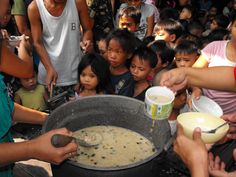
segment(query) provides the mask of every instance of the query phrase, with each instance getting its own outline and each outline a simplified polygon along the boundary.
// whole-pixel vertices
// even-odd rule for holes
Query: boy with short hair
[[[192,66],[198,58],[200,55],[200,51],[198,47],[195,42],[188,40],[183,40],[176,46],[175,51],[175,62],[177,67],[192,67]],[[175,133],[176,129],[176,119],[180,112],[184,112],[188,111],[188,107],[185,107],[187,99],[186,89],[183,89],[179,91],[176,94],[175,98],[172,112],[169,118],[168,119],[171,129],[171,133],[172,135]],[[155,77],[154,84],[155,85],[159,85],[159,78],[161,74],[159,74],[159,77]]]
[[[156,53],[149,48],[145,46],[142,46],[135,50],[135,51],[132,58],[130,68],[131,75],[132,75],[135,82],[134,91],[133,97],[139,100],[144,101],[145,97],[145,93],[148,88],[150,88],[151,85],[149,83],[146,78],[150,74],[157,64]]]
[[[128,6],[119,11],[118,18],[118,27],[121,29],[125,29],[125,28],[129,31],[133,33],[135,33],[139,27],[141,16],[141,11],[135,7],[131,6]]]
[[[175,51],[175,60],[176,66],[177,68],[184,67],[192,67],[192,66],[198,58],[200,55],[200,51],[196,43],[192,41],[188,40],[184,40],[176,46]],[[177,117],[180,113],[181,112],[186,112],[189,110],[186,103],[187,101],[187,94],[185,89],[177,92],[175,98],[173,108],[173,110],[169,118],[169,122],[172,129],[172,132],[173,134],[176,128],[176,121]]]
[[[181,43],[176,46],[175,51],[175,62],[177,67],[192,67],[192,66],[198,58],[200,55],[200,51],[198,47],[195,42],[188,40],[182,40]]]
[[[179,15],[179,19],[181,20],[185,20],[189,22],[189,21],[193,19],[194,13],[194,8],[190,5],[185,5],[182,9]]]
[[[183,27],[180,22],[177,21],[172,19],[166,19],[161,21],[155,25],[154,30],[155,40],[164,40],[173,48],[174,48],[177,42],[177,41],[181,35],[182,35],[184,31]]]

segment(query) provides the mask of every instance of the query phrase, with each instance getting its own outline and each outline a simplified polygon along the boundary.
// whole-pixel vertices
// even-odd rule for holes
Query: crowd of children
[[[69,76],[70,72],[64,69],[73,69],[73,79],[77,78],[77,84],[71,83],[67,90],[74,99],[79,99],[80,97],[104,94],[114,94],[132,97],[141,101],[144,101],[146,90],[154,85],[159,85],[159,76],[163,73],[173,68],[190,67],[236,66],[236,0],[230,0],[222,3],[221,9],[215,2],[210,0],[206,1],[176,0],[167,1],[127,0],[119,1],[119,7],[114,6],[114,1],[105,1],[94,0],[88,1],[89,15],[93,22],[93,41],[94,51],[86,50],[83,54],[79,52],[81,48],[77,46],[80,57],[80,63],[72,61],[71,66],[67,65],[66,58],[63,58],[64,65],[69,67],[60,67],[61,71],[57,70],[54,79],[59,81],[64,73]],[[236,94],[232,92],[222,92],[189,86],[177,92],[172,113],[169,120],[173,133],[175,132],[175,120],[180,113],[189,110],[188,106],[188,99],[194,97],[197,98],[202,94],[214,100],[222,107],[224,114],[235,113],[236,99]],[[32,78],[16,79],[18,90],[14,89],[14,101],[24,106],[44,112],[47,108],[47,101],[51,95],[48,92],[48,87],[38,84],[37,79],[37,68]],[[11,29],[17,29],[12,22],[9,14],[0,20],[2,33],[6,32],[2,29],[10,29],[5,37],[7,39],[9,35],[17,35],[22,34]],[[44,59],[39,64],[40,68],[39,72],[40,79],[46,80],[45,68],[45,60]],[[44,49],[50,54],[59,52],[65,56],[62,49],[52,50],[51,45]],[[40,38],[38,33],[34,31],[34,33],[27,33],[37,42]],[[81,25],[85,28],[84,32],[89,30],[89,25],[82,21]],[[41,57],[48,55],[40,53],[39,47],[35,42],[38,54]],[[6,83],[10,89],[12,83],[6,79]],[[64,46],[71,48],[69,39]],[[48,41],[57,39],[52,36],[47,39]],[[72,44],[75,49],[74,44],[79,44],[79,41]],[[32,8],[27,11],[31,14]],[[86,46],[88,40],[83,42]],[[73,40],[76,40],[77,36],[76,34]],[[64,86],[63,91],[68,88]],[[54,67],[53,62],[49,63]],[[42,2],[40,6],[45,6]],[[66,42],[59,40],[60,43]],[[59,42],[56,46],[60,47]],[[41,74],[44,69],[44,75]],[[58,22],[57,26],[61,26]],[[56,87],[58,83],[54,83]],[[77,71],[77,76],[74,75]],[[191,97],[187,94],[192,94]]]
[[[114,7],[114,3],[104,1],[104,5],[100,4],[96,1],[87,1],[90,12],[90,17],[97,23],[94,27],[94,53],[83,55],[78,68],[78,84],[69,86],[67,91],[70,92],[72,97],[91,96],[97,94],[115,94],[137,98],[144,102],[144,94],[146,89],[153,85],[158,85],[158,78],[161,73],[175,67],[194,67],[219,66],[224,65],[231,66],[235,66],[234,55],[233,51],[234,47],[234,14],[236,10],[233,6],[236,2],[232,0],[225,4],[224,10],[219,8],[213,2],[207,1],[205,3],[202,1],[197,2],[178,0],[180,1],[156,2],[146,2],[142,0],[129,0],[120,2],[120,7]],[[18,91],[14,90],[14,100],[18,103],[28,107],[43,111],[47,107],[46,103],[49,96],[47,89],[44,89],[41,85],[37,85],[36,72],[34,78],[19,79],[18,83],[21,87]],[[198,97],[203,94],[213,99],[223,107],[224,113],[230,113],[235,112],[231,103],[235,102],[234,98],[236,97],[234,93],[220,93],[199,88],[188,88],[188,93],[193,93],[194,97]],[[185,91],[181,91],[176,96],[173,112],[169,120],[175,119],[181,110],[187,102],[187,96]],[[12,18],[7,18],[0,24],[3,28],[9,24]],[[112,11],[103,12],[100,8],[104,6],[112,7]],[[158,19],[154,21],[155,13],[155,7],[159,10]],[[97,21],[98,18],[105,18],[104,24]],[[103,29],[104,32],[95,33],[98,29]],[[111,15],[111,18],[105,17],[104,14]],[[114,19],[112,26],[107,24],[111,24],[111,19]],[[155,53],[155,61],[152,60]],[[221,53],[219,58],[218,52]]]

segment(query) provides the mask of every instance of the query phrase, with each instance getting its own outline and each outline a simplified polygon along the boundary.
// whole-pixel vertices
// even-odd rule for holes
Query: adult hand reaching
[[[184,69],[182,68],[179,68],[175,69],[165,72],[161,75],[160,84],[160,85],[168,87],[174,91],[177,91],[182,89],[187,86],[187,77]]]
[[[190,170],[193,177],[201,176],[202,177],[208,176],[208,159],[207,150],[205,145],[201,139],[201,130],[198,128],[195,129],[193,135],[193,140],[190,139],[185,136],[184,133],[182,126],[178,124],[177,132],[177,136],[176,140],[174,144],[174,150],[180,157]]]
[[[232,114],[228,115],[223,115],[222,118],[223,119],[226,121],[230,122],[229,126],[230,124],[230,126],[227,136],[228,139],[236,139],[236,135],[235,130],[236,132],[236,114]]]
[[[51,94],[53,86],[56,85],[57,80],[58,76],[58,75],[56,71],[53,67],[51,67],[47,70],[46,81],[46,85],[48,89],[48,90]]]
[[[74,142],[72,142],[68,144],[64,147],[59,148],[55,148],[51,143],[51,137],[55,134],[62,134],[70,136],[72,135],[72,132],[71,132],[65,128],[63,128],[59,129],[53,130],[35,139],[30,141],[30,145],[32,150],[32,158],[34,158],[45,161],[55,164],[59,164],[60,163],[66,159],[73,156],[77,154],[77,144]]]

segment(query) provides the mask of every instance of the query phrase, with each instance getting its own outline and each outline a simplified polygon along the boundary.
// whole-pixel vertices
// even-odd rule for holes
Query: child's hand
[[[200,88],[194,87],[192,89],[192,93],[187,99],[187,103],[190,110],[192,110],[192,100],[194,99],[198,100],[202,94],[202,92]]]
[[[1,29],[1,32],[3,39],[9,39],[9,35],[6,29]]]
[[[58,164],[60,163],[66,159],[73,156],[77,154],[77,144],[74,142],[72,142],[68,144],[64,147],[59,148],[55,148],[51,143],[51,137],[55,134],[62,134],[70,136],[72,135],[72,132],[71,132],[65,128],[63,128],[59,129],[53,130],[35,139],[30,141],[30,145],[32,150],[32,158],[34,158],[45,161],[50,162],[48,163]]]
[[[210,152],[208,156],[209,158],[209,172],[211,176],[216,177],[229,177],[228,171],[227,173],[225,170],[225,166],[224,162],[221,162],[220,158],[217,156],[214,158],[213,154]]]
[[[23,34],[23,35],[19,37],[19,41],[20,39],[18,46],[18,51],[19,53],[24,52],[26,51],[29,56],[32,56],[32,46],[29,41],[29,37]],[[22,55],[21,53],[20,55]]]
[[[85,40],[85,41],[80,42],[80,46],[82,49],[83,53],[87,54],[85,53],[91,53],[93,50],[93,45],[92,41],[88,40]]]
[[[226,121],[230,122],[229,126],[230,124],[230,126],[227,136],[228,139],[236,139],[236,135],[235,130],[236,132],[236,114],[232,114],[228,115],[223,115],[222,118],[223,119]]]

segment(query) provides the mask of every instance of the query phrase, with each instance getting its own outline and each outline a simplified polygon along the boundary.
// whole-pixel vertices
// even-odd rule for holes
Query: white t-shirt
[[[72,85],[77,83],[78,74],[77,71],[78,65],[81,57],[80,42],[80,24],[78,11],[76,5],[75,0],[68,0],[64,9],[61,15],[57,17],[50,14],[47,10],[44,4],[44,0],[36,0],[40,15],[43,29],[42,30],[42,37],[44,46],[46,49],[49,56],[51,62],[58,74],[58,77],[56,85],[59,86],[67,86]],[[38,79],[39,83],[45,85],[46,71],[44,65],[40,62],[39,66]]]
[[[138,29],[135,33],[135,36],[141,40],[145,37],[147,30],[147,18],[153,15],[154,15],[155,10],[153,5],[144,3],[142,3],[141,8],[141,15],[140,24]],[[126,3],[122,3],[117,13],[118,15],[119,13],[119,11],[124,8],[128,6],[128,4]],[[118,23],[118,17],[117,19],[117,25]]]

